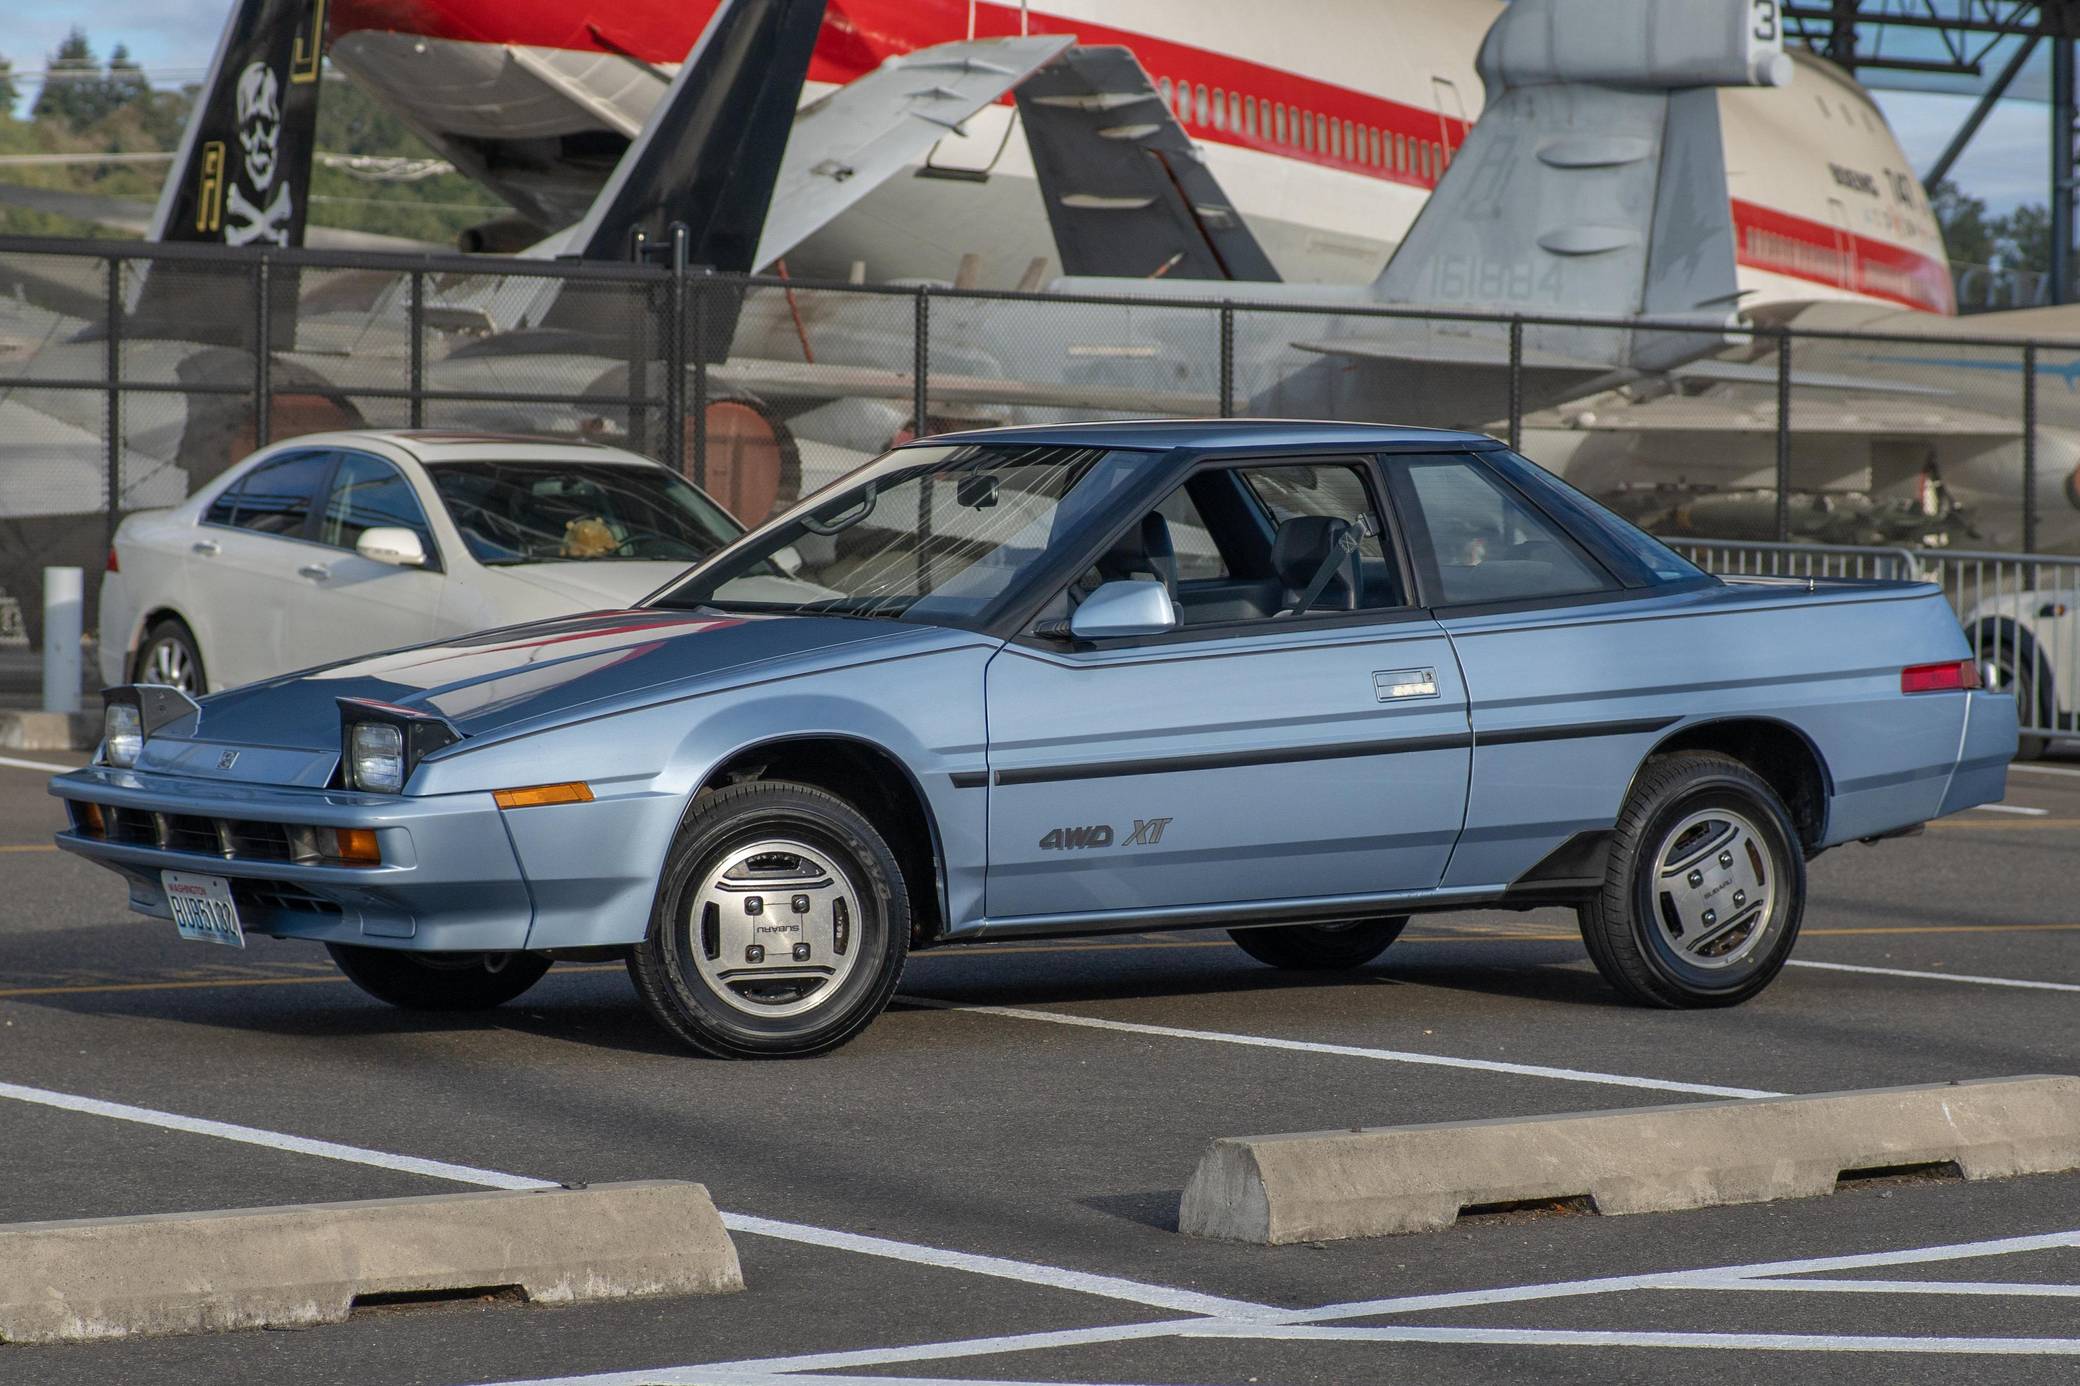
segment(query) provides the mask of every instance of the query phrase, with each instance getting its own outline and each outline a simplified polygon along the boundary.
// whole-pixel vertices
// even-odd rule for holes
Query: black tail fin
[[[149,238],[155,241],[270,246],[302,245],[313,161],[326,0],[237,0],[224,26],[212,64],[184,133],[178,153],[161,195]]]
[[[625,260],[636,229],[658,239],[675,223],[687,226],[689,262],[724,271],[749,272],[753,262],[825,8],[825,0],[723,0],[668,90],[565,246],[564,254],[588,260]]]
[[[1117,47],[1076,47],[1026,81],[1015,94],[1064,274],[1077,275],[1278,282],[1279,275],[1130,50]]]

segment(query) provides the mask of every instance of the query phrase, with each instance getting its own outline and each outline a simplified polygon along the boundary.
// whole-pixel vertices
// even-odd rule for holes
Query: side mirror
[[[401,567],[422,567],[427,561],[427,555],[417,534],[412,530],[400,527],[372,527],[362,531],[355,545],[357,554],[370,560]]]
[[[1166,585],[1158,580],[1135,579],[1105,582],[1094,591],[1077,607],[1068,625],[1071,636],[1081,640],[1153,635],[1175,630],[1179,621]]]

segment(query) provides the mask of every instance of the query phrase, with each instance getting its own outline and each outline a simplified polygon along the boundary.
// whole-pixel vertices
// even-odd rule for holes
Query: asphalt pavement
[[[1537,1209],[1464,1220],[1446,1232],[1274,1249],[1198,1241],[1175,1230],[1178,1194],[1210,1137],[1707,1101],[1717,1089],[1793,1093],[2080,1069],[2080,902],[2071,885],[2080,828],[2080,759],[2015,772],[2005,808],[1970,811],[1915,837],[1821,856],[1795,962],[1764,996],[1727,1012],[1664,1013],[1623,1006],[1595,975],[1564,911],[1426,916],[1372,968],[1329,977],[1274,973],[1213,932],[939,950],[914,957],[895,1006],[852,1046],[810,1061],[726,1064],[683,1054],[644,1016],[618,964],[561,965],[519,1002],[483,1017],[411,1017],[346,984],[317,947],[255,938],[244,952],[180,942],[169,925],[128,915],[117,878],[48,848],[61,815],[36,767],[79,757],[21,752],[0,766],[0,1223],[448,1192],[509,1175],[587,1182],[678,1177],[706,1183],[734,1229],[748,1288],[742,1295],[555,1308],[484,1300],[368,1311],[336,1326],[52,1347],[0,1346],[0,1383],[465,1383],[595,1378],[622,1383],[825,1379],[1221,1383],[1758,1380],[2042,1382],[2069,1379],[2080,1351],[2080,1173],[1978,1183],[1919,1176],[1856,1182],[1823,1199],[1623,1217]],[[452,1178],[411,1172],[400,1156],[447,1162]]]

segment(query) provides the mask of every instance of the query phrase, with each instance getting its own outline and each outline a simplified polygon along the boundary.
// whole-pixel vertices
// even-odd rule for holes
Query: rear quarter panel
[[[1512,882],[1576,832],[1612,826],[1641,762],[1668,738],[1704,723],[1754,718],[1791,727],[1817,752],[1828,784],[1828,812],[1818,845],[1830,845],[1923,821],[1940,813],[1959,754],[1968,700],[1963,694],[1902,695],[1899,671],[1907,665],[1968,657],[1969,645],[1936,588],[1904,585],[1805,588],[1803,583],[1773,586],[1743,584],[1597,606],[1512,614],[1445,617],[1471,691],[1476,760],[1467,826],[1446,884],[1468,886]]]

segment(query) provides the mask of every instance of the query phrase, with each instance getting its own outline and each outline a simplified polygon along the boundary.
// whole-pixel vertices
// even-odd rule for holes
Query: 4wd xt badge
[[[1117,839],[1112,825],[1102,824],[1052,829],[1038,843],[1040,850],[1071,850],[1108,847],[1116,844],[1122,846],[1150,846],[1159,844],[1167,825],[1174,820],[1170,817],[1136,819],[1130,832],[1122,839]]]

